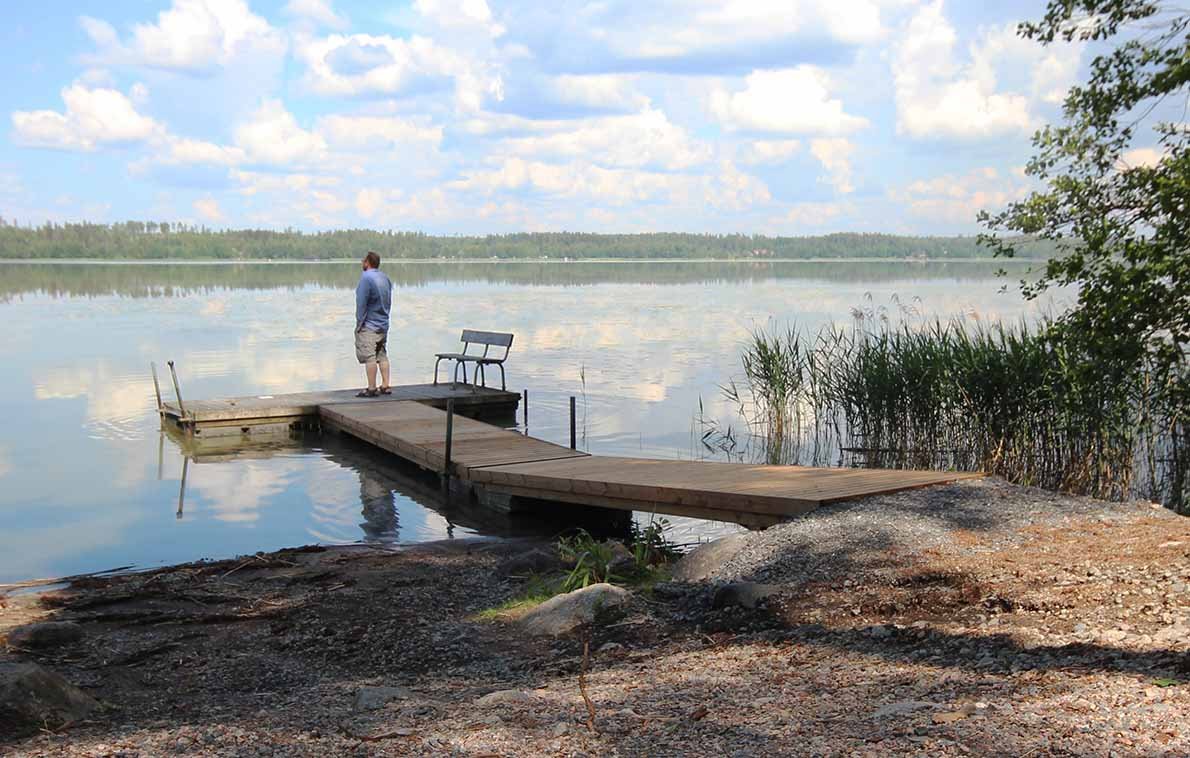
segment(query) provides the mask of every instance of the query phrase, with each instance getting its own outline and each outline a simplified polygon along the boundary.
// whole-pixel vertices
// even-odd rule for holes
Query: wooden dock
[[[766,526],[832,502],[950,482],[977,475],[954,472],[821,468],[628,458],[592,455],[470,419],[454,417],[450,468],[446,464],[447,413],[417,403],[395,403],[380,407],[368,401],[323,408],[320,413],[324,423],[431,470],[457,479],[477,489],[481,497],[497,496],[732,521],[755,527]]]
[[[251,434],[254,430],[310,422],[348,434],[460,484],[485,503],[502,510],[516,510],[519,505],[567,504],[695,517],[763,527],[830,503],[950,482],[980,474],[953,472],[826,468],[647,459],[592,455],[474,419],[498,412],[511,419],[521,397],[515,393],[442,384],[395,387],[391,396],[362,400],[352,390],[186,402],[184,412],[176,403],[166,404],[165,419],[193,435]],[[441,408],[454,399],[449,464],[446,457],[448,414]]]

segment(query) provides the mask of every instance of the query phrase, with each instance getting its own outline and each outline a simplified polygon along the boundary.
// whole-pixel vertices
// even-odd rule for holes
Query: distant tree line
[[[256,230],[216,230],[178,223],[131,221],[113,224],[77,223],[47,223],[40,226],[20,226],[0,220],[0,259],[200,260],[316,260],[360,258],[368,249],[394,259],[607,259],[686,259],[709,258],[766,260],[827,258],[930,259],[990,258],[976,237],[915,237],[880,234],[841,233],[814,237],[772,237],[759,235],[663,233],[636,234],[550,233],[522,233],[480,236],[433,236],[419,232],[380,231],[361,229],[316,232]],[[1053,251],[1049,243],[1019,247],[1018,256],[1045,258]]]

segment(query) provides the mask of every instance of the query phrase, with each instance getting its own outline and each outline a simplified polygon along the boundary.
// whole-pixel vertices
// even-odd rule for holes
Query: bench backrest
[[[464,353],[468,353],[469,345],[474,344],[484,346],[483,356],[487,357],[490,346],[505,348],[504,357],[506,358],[510,350],[514,337],[513,333],[503,333],[463,329],[461,339],[464,344]]]

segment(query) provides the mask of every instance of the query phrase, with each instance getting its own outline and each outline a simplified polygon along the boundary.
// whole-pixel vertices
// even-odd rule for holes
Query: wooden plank
[[[651,513],[656,513],[717,521],[733,522],[752,528],[764,528],[783,521],[784,517],[739,511],[636,501],[621,500],[569,494],[554,494],[545,499],[561,502]],[[503,486],[489,486],[488,491],[534,499],[542,499],[542,493],[534,489]]]
[[[943,472],[905,472],[870,470],[802,469],[791,467],[638,459],[592,457],[587,459],[524,464],[488,468],[472,472],[471,476],[475,481],[494,486],[528,487],[555,493],[678,504],[696,507],[734,509],[765,513],[799,513],[825,502],[953,481],[969,475]]]
[[[414,402],[383,406],[359,402],[321,409],[321,415],[326,422],[441,474],[445,464],[446,413]],[[464,477],[472,467],[499,465],[587,456],[586,454],[470,419],[455,416],[452,444],[452,473]]]
[[[361,399],[355,396],[359,389],[337,390],[209,399],[185,402],[186,416],[200,423],[221,420],[234,420],[280,416],[316,416],[320,407],[360,403]],[[377,406],[412,400],[424,402],[444,402],[448,399],[455,399],[456,407],[495,404],[517,405],[520,399],[519,393],[480,387],[474,390],[468,385],[460,385],[452,389],[451,383],[393,386],[391,395],[364,400]],[[168,402],[164,403],[166,414],[177,418],[182,416],[176,402]]]

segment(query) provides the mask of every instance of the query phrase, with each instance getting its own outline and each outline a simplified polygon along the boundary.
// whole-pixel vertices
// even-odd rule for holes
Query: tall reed
[[[1052,323],[970,326],[962,322],[882,323],[872,329],[862,322],[853,328],[830,326],[811,336],[794,329],[755,332],[742,353],[744,380],[723,390],[737,404],[763,459],[771,463],[850,464],[894,468],[932,468],[985,471],[1015,482],[1116,500],[1139,495],[1185,510],[1190,482],[1190,428],[1185,407],[1168,399],[1144,361],[1112,361],[1085,354],[1058,337]]]

